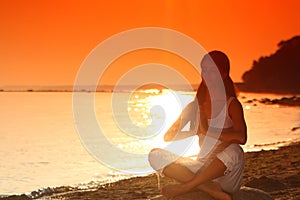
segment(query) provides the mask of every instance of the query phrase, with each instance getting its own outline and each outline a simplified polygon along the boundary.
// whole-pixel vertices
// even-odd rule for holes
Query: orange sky
[[[72,85],[82,62],[92,49],[104,40],[113,35],[129,29],[141,27],[165,27],[181,32],[193,38],[208,51],[218,49],[227,53],[230,58],[232,67],[231,74],[234,81],[241,81],[242,74],[251,67],[253,60],[275,52],[278,42],[300,34],[299,13],[300,1],[296,0],[277,1],[269,0],[236,1],[230,0],[218,1],[200,0],[196,1],[148,0],[108,1],[94,0],[83,1],[67,0],[28,0],[24,1],[10,0],[0,0],[0,86],[13,85]]]

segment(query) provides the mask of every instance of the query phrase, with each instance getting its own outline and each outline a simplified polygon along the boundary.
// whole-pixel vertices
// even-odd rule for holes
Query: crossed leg
[[[173,163],[164,168],[164,169],[163,173],[168,177],[172,178],[182,183],[186,183],[190,181],[197,176],[197,178],[203,180],[203,182],[197,186],[197,189],[207,193],[214,198],[218,200],[230,200],[232,199],[230,195],[223,191],[222,190],[220,185],[216,182],[210,181],[213,179],[219,177],[223,175],[225,170],[226,170],[226,166],[218,159],[215,159],[209,166],[202,171],[196,174],[192,172],[187,168],[181,164]]]

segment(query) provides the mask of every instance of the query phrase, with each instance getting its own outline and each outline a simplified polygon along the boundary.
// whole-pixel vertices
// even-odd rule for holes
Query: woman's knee
[[[148,155],[148,160],[152,168],[157,171],[161,171],[164,167],[172,163],[178,159],[179,157],[179,156],[175,154],[164,149],[156,148],[157,149],[152,149]]]
[[[151,150],[148,155],[148,159],[149,163],[154,170],[158,170],[157,167],[157,165],[161,159],[160,156],[161,158],[161,149],[159,148],[155,148]]]
[[[154,151],[160,151],[162,149],[160,148],[154,148],[152,149],[151,149],[150,153]]]

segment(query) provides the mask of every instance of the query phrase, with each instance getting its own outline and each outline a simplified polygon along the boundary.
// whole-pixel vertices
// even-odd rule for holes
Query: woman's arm
[[[172,141],[178,132],[180,126],[181,120],[181,114],[179,117],[168,130],[164,135],[164,141],[168,142]]]
[[[196,103],[198,102],[194,101],[190,103],[183,109],[183,110],[181,114],[178,118],[168,130],[165,134],[164,137],[164,141],[169,142],[173,140],[179,140],[184,139],[188,137],[192,136],[196,134],[196,131],[186,131],[182,132],[181,130],[191,119],[192,118],[196,118],[198,106],[197,108]],[[196,119],[194,119],[195,122]]]

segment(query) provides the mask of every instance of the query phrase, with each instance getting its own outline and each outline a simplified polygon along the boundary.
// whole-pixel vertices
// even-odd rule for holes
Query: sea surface
[[[182,108],[194,98],[195,92],[174,92],[167,90],[160,91],[156,90],[147,90],[131,93],[84,93],[85,97],[93,99],[94,116],[103,134],[98,136],[101,140],[97,138],[87,138],[83,130],[95,132],[93,121],[89,118],[74,119],[74,113],[79,112],[73,105],[73,92],[0,92],[0,195],[27,193],[43,188],[63,186],[75,186],[79,188],[88,188],[98,184],[113,181],[135,175],[133,166],[137,166],[139,174],[145,169],[144,174],[150,173],[148,163],[143,160],[139,162],[134,160],[137,155],[146,155],[153,148],[167,145],[162,141],[162,135],[178,116]],[[243,105],[248,129],[248,141],[243,147],[245,151],[257,151],[263,149],[271,149],[300,139],[300,129],[292,130],[293,127],[300,127],[300,107],[291,107],[276,105],[266,105],[258,102],[246,103],[247,100],[267,98],[273,99],[282,97],[282,95],[268,94],[240,93],[239,98]],[[121,159],[110,161],[114,164],[110,165],[106,160],[114,157],[115,152],[101,144],[102,140],[107,142],[119,152],[126,152]],[[100,141],[96,147],[102,154],[96,155],[89,147],[89,141]],[[188,151],[186,155],[193,155],[199,150],[195,142]],[[123,172],[125,167],[133,167],[130,174]]]

